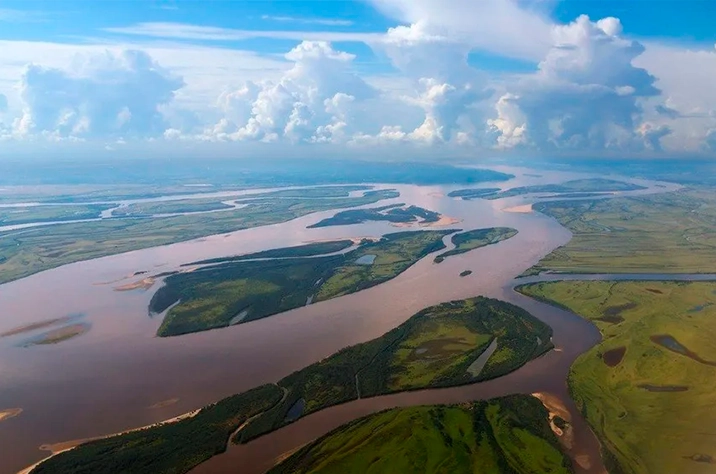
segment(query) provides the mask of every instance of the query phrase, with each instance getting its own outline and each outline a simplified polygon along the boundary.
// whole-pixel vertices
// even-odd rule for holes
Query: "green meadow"
[[[308,474],[423,473],[427,474],[510,473],[519,474],[572,473],[570,461],[566,458],[548,424],[546,411],[539,401],[530,396],[518,395],[458,406],[429,406],[394,409],[363,418],[343,426],[301,449],[268,472],[272,474]]]
[[[611,473],[675,473],[706,474],[714,472],[716,461],[714,446],[716,414],[713,409],[716,400],[716,282],[628,282],[584,281],[542,283],[524,286],[519,289],[524,294],[568,309],[595,323],[603,335],[602,342],[578,358],[569,374],[569,384],[572,395],[602,443],[605,461]]]

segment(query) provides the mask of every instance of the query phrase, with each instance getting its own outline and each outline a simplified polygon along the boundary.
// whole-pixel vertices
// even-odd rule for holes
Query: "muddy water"
[[[21,349],[13,338],[0,338],[0,408],[23,408],[23,415],[0,423],[0,446],[12,448],[0,452],[0,472],[13,472],[47,455],[37,449],[42,444],[92,437],[140,426],[178,415],[227,396],[278,379],[350,345],[376,338],[427,306],[483,294],[517,303],[554,326],[556,343],[563,351],[553,352],[505,378],[471,387],[405,394],[360,401],[310,416],[275,434],[256,441],[255,447],[231,450],[225,460],[241,452],[251,453],[250,463],[259,469],[280,453],[326,432],[336,421],[352,419],[404,399],[409,404],[449,402],[515,392],[550,391],[567,402],[565,376],[573,358],[595,342],[597,335],[593,327],[572,315],[522,297],[511,290],[512,278],[570,239],[569,232],[550,219],[538,214],[503,213],[502,209],[529,201],[525,197],[496,201],[460,201],[445,197],[452,187],[381,186],[400,189],[401,197],[380,204],[403,202],[428,208],[463,221],[453,227],[467,229],[506,225],[521,231],[515,238],[446,260],[438,266],[426,257],[392,281],[355,294],[301,308],[244,325],[174,338],[154,338],[160,320],[147,315],[147,306],[153,291],[115,292],[113,288],[148,276],[127,277],[141,271],[153,273],[175,270],[187,262],[304,243],[312,240],[372,236],[400,230],[384,222],[313,229],[305,228],[335,212],[318,213],[281,224],[252,229],[68,265],[0,286],[0,333],[24,324],[79,313],[93,326],[89,333],[57,345]],[[595,456],[595,441],[588,430],[577,430],[577,446]],[[521,175],[508,186],[541,183],[540,179]],[[550,182],[583,176],[563,173],[548,175]],[[179,402],[162,408],[148,408],[170,398]],[[458,276],[466,268],[474,272],[468,279]],[[315,420],[316,429],[305,420]]]

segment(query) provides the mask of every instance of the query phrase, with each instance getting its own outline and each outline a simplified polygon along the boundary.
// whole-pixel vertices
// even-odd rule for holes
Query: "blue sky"
[[[386,154],[438,148],[449,154],[491,156],[502,153],[640,155],[713,154],[716,149],[716,93],[710,83],[716,72],[716,2],[705,0],[620,1],[616,0],[375,0],[346,1],[112,0],[0,0],[0,155],[47,149],[47,145],[98,150],[115,154],[127,149],[166,153],[181,147],[220,147],[228,153],[286,154],[300,145],[325,153],[346,149]]]

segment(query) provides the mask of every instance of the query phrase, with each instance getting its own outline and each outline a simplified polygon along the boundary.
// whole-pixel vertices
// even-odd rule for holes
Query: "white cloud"
[[[516,0],[453,0],[446,4],[445,0],[370,0],[371,3],[385,13],[405,23],[412,24],[422,24],[426,33],[433,36],[448,37],[454,42],[466,44],[473,48],[481,49],[509,56],[527,59],[541,59],[549,47],[550,42],[551,22],[536,12],[522,8]]]
[[[169,73],[144,52],[131,50],[118,54],[108,53],[79,58],[70,71],[35,65],[28,66],[21,79],[21,96],[25,105],[22,118],[18,121],[14,132],[21,134],[38,132],[60,137],[97,137],[130,135],[135,136],[151,136],[163,133],[166,125],[158,107],[171,101],[176,91],[184,85],[182,79]]]
[[[282,16],[262,15],[260,19],[268,21],[291,23],[298,24],[311,24],[329,26],[350,26],[354,24],[354,22],[350,20],[340,19],[316,18],[305,18],[289,16]]]
[[[321,143],[345,137],[349,105],[356,101],[367,101],[375,95],[376,91],[353,72],[351,65],[354,55],[334,50],[328,43],[304,41],[284,56],[294,64],[278,81],[248,82],[239,89],[222,95],[221,102],[224,116],[216,125],[205,130],[204,137],[208,139],[255,140],[270,142],[286,139],[295,142],[308,142]]]
[[[497,134],[497,144],[501,146],[529,143],[539,148],[573,148],[577,149],[630,148],[636,146],[637,131],[642,115],[641,100],[660,94],[654,86],[655,78],[644,69],[636,67],[631,62],[644,51],[643,45],[620,36],[621,26],[617,19],[609,18],[594,22],[581,15],[573,23],[553,27],[553,46],[539,66],[539,71],[508,87],[512,95],[503,97],[497,105],[498,118],[488,122]],[[514,132],[518,132],[519,140],[515,140]]]
[[[260,38],[278,39],[300,41],[356,42],[370,42],[378,40],[383,35],[379,33],[362,32],[296,31],[246,30],[165,22],[145,22],[129,26],[105,28],[106,32],[124,35],[158,38],[209,41],[236,41]]]

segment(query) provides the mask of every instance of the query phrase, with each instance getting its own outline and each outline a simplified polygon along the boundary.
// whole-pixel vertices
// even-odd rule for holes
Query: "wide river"
[[[80,337],[54,345],[22,347],[22,336],[0,338],[0,409],[22,408],[19,416],[0,422],[0,473],[13,473],[49,455],[39,446],[122,431],[167,419],[261,384],[274,382],[347,346],[377,338],[423,308],[446,301],[482,295],[503,299],[523,307],[553,327],[556,349],[503,378],[459,388],[406,393],[361,400],[319,412],[245,446],[235,447],[198,468],[198,472],[263,472],[281,455],[345,422],[388,407],[435,403],[448,403],[515,393],[547,392],[559,398],[572,413],[575,439],[570,455],[581,463],[580,472],[602,472],[597,443],[567,395],[566,376],[574,358],[600,340],[593,325],[570,313],[540,303],[513,292],[514,278],[571,237],[569,232],[552,219],[537,213],[508,212],[503,209],[532,202],[533,198],[464,201],[445,197],[454,187],[376,185],[399,190],[401,197],[379,203],[406,202],[462,220],[450,228],[470,229],[497,226],[515,227],[520,233],[507,241],[451,258],[436,266],[428,256],[389,282],[364,291],[229,328],[171,338],[154,337],[161,318],[148,316],[147,305],[157,285],[149,290],[115,291],[114,287],[144,278],[134,272],[166,272],[192,261],[294,245],[316,240],[382,235],[400,230],[385,223],[306,229],[308,225],[333,215],[334,211],[312,214],[281,224],[266,226],[67,265],[0,286],[0,333],[30,323],[79,313],[92,329]],[[574,173],[552,172],[539,177],[531,169],[494,167],[517,175],[515,179],[499,185],[506,187],[557,182],[589,176]],[[675,185],[637,180],[628,180],[649,188],[624,195],[671,191]],[[470,277],[459,277],[460,271],[472,270]]]

